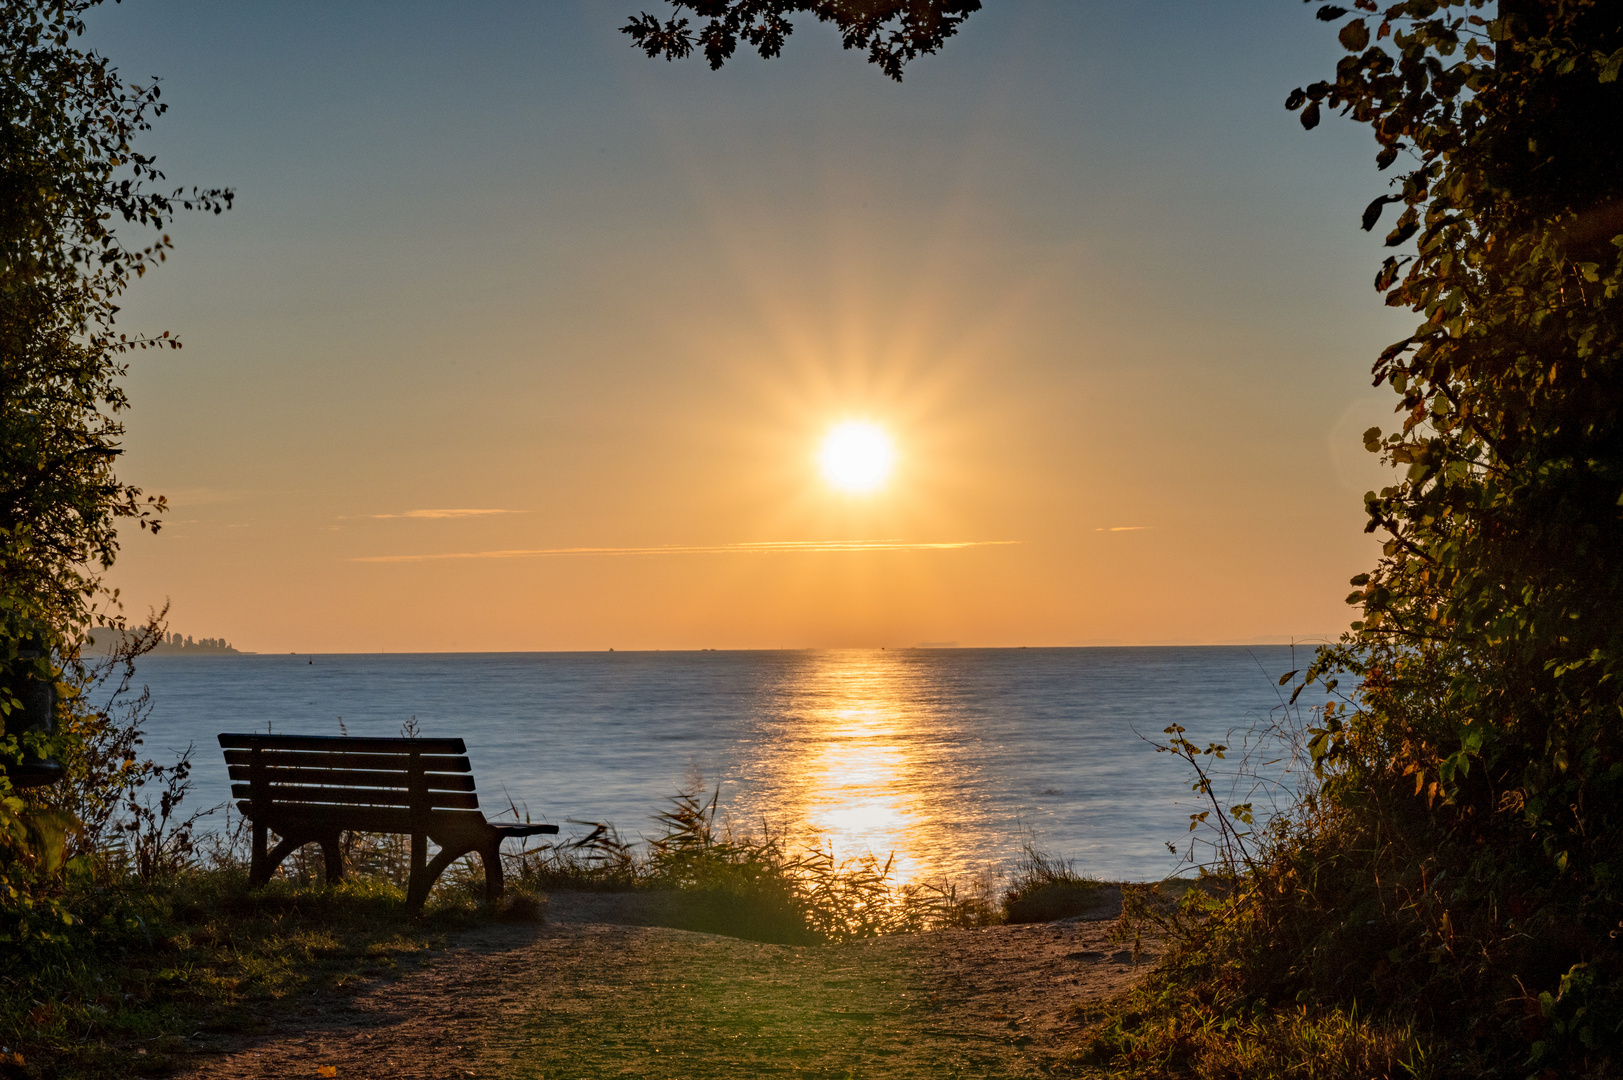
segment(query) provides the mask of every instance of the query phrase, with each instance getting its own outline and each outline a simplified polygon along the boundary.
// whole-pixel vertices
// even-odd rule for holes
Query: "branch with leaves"
[[[981,5],[979,0],[674,0],[671,14],[662,19],[644,12],[629,20],[622,31],[651,58],[684,59],[699,51],[713,69],[719,69],[734,56],[741,42],[765,58],[778,58],[794,28],[794,16],[805,15],[838,28],[844,49],[866,51],[869,60],[895,81],[901,81],[904,66],[921,55],[935,53]],[[689,12],[701,22],[696,27],[683,12]]]

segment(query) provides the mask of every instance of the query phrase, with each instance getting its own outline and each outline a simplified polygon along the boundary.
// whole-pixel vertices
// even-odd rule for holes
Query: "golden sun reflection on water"
[[[826,716],[824,733],[827,743],[810,758],[795,785],[805,793],[802,814],[808,826],[842,852],[898,853],[897,876],[913,877],[915,860],[905,853],[907,832],[918,823],[919,807],[907,796],[907,778],[913,763],[895,740],[894,725],[881,707],[836,709]]]
[[[964,868],[944,844],[942,782],[963,767],[956,739],[938,727],[945,718],[930,706],[927,688],[918,685],[922,672],[891,655],[842,653],[806,669],[781,692],[787,699],[775,737],[765,742],[757,762],[763,782],[759,801],[772,825],[797,843],[831,847],[840,860],[871,853],[881,860],[892,859],[892,881],[903,883],[923,875],[932,877]]]

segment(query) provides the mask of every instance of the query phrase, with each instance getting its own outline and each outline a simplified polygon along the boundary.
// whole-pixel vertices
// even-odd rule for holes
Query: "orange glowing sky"
[[[610,3],[211,6],[144,2],[97,13],[92,38],[128,74],[162,73],[171,110],[148,143],[175,182],[235,185],[236,211],[178,224],[176,257],[129,295],[124,329],[178,331],[187,348],[134,361],[125,475],[172,500],[170,523],[157,537],[129,534],[112,578],[132,615],[171,599],[174,629],[260,651],[740,648],[1264,641],[1337,633],[1348,621],[1345,580],[1372,562],[1359,494],[1383,480],[1358,435],[1390,414],[1366,376],[1370,358],[1403,329],[1368,288],[1378,256],[1355,216],[1379,185],[1356,131],[1302,132],[1280,105],[1288,89],[1329,69],[1334,45],[1299,9],[1003,2],[972,18],[962,39],[894,85],[809,25],[778,63],[741,59],[721,72],[643,60],[615,30],[630,9]],[[818,461],[828,431],[851,420],[876,424],[893,442],[893,467],[871,492],[836,488]]]

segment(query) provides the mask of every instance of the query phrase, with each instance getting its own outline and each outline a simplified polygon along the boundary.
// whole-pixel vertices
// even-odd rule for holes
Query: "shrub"
[[[1099,881],[1078,874],[1070,861],[1052,856],[1039,850],[1029,837],[1024,844],[1011,881],[1002,898],[1002,905],[1005,921],[1009,923],[1025,923],[1044,922],[1086,914],[1096,907],[1101,886]]]

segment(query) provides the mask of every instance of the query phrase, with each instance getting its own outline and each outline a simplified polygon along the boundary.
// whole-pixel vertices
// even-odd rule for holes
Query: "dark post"
[[[250,872],[250,883],[256,886],[265,884],[269,877],[267,862],[267,824],[269,811],[268,786],[262,748],[255,746],[250,749],[250,760],[249,773],[251,814],[253,821],[253,836]]]
[[[329,885],[335,884],[344,878],[344,867],[341,842],[341,830],[332,830],[322,835],[319,841],[323,849],[324,859],[325,883]]]
[[[12,691],[22,704],[21,714],[14,712],[6,728],[17,735],[32,733],[50,735],[54,733],[56,696],[54,680],[39,678],[36,665],[48,655],[40,638],[29,638],[20,642]],[[9,769],[8,774],[16,788],[26,788],[53,784],[62,778],[65,770],[60,763],[25,751],[21,763]]]
[[[409,752],[407,769],[409,812],[411,820],[411,865],[408,893],[414,897],[426,872],[429,818],[430,810],[425,776],[420,751],[413,747]]]

